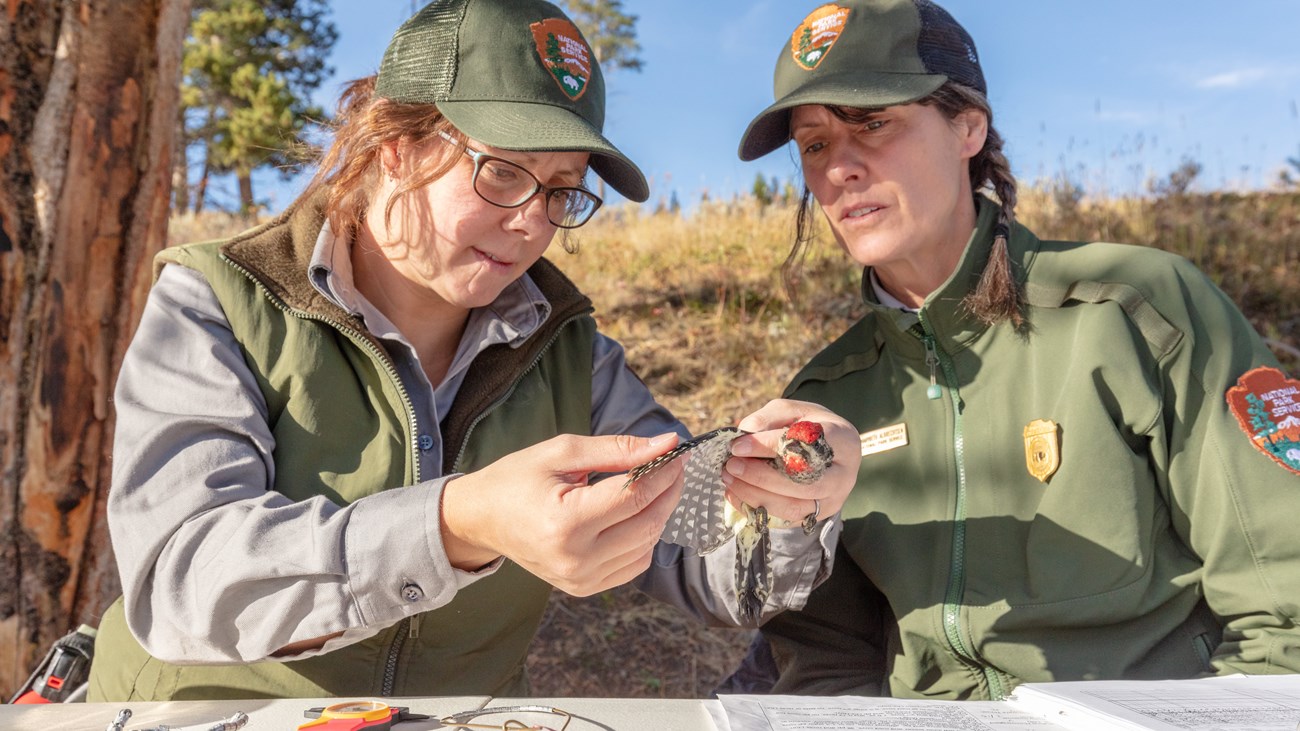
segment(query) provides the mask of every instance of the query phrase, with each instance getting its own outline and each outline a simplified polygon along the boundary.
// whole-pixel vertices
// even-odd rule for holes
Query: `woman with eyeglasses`
[[[1067,680],[1184,678],[1207,674],[1300,672],[1300,541],[1294,523],[1300,504],[1300,393],[1300,382],[1290,379],[1236,306],[1187,260],[1149,247],[1042,240],[1015,221],[1016,185],[990,110],[985,79],[972,39],[953,17],[931,0],[838,0],[815,7],[787,36],[775,63],[775,102],[753,119],[740,144],[740,157],[750,161],[793,142],[806,186],[797,247],[805,245],[818,209],[850,265],[861,269],[866,314],[795,376],[786,394],[830,407],[853,421],[862,441],[861,478],[843,508],[844,527],[833,574],[800,609],[767,622],[751,659],[773,673],[775,693],[882,694],[939,699],[1002,699],[1019,683]]]
[[[582,596],[641,578],[656,594],[711,622],[738,623],[733,553],[725,547],[702,559],[656,541],[681,491],[680,468],[669,467],[625,489],[622,473],[669,450],[685,431],[626,366],[622,349],[597,331],[591,302],[542,256],[558,231],[586,224],[601,203],[585,186],[588,167],[633,201],[649,196],[642,172],[603,136],[604,90],[600,70],[580,32],[557,7],[538,0],[436,0],[397,30],[377,76],[351,83],[341,99],[336,136],[308,190],[281,217],[229,240],[167,249],[157,258],[158,278],[116,387],[117,429],[108,517],[125,596],[102,619],[91,680],[91,700],[332,696],[525,695],[524,658],[553,586]],[[822,423],[840,458],[823,481],[794,487],[773,469],[751,468],[730,487],[739,498],[797,522],[812,504],[831,517],[847,494],[856,470],[856,436],[847,423],[819,407],[778,400],[741,422],[754,433],[735,443],[753,459],[771,457],[782,427],[802,417]],[[827,573],[838,525],[824,518],[813,531],[788,530],[773,538],[774,591],[764,614],[799,604]]]

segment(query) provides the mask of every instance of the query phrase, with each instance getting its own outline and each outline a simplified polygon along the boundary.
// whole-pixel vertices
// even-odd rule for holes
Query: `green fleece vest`
[[[306,279],[307,264],[323,221],[317,211],[306,206],[232,240],[164,250],[155,265],[172,263],[198,270],[211,285],[264,395],[275,443],[275,489],[296,501],[320,495],[344,505],[383,489],[414,484],[437,475],[419,475],[416,421],[408,398],[383,347],[358,321],[318,293]],[[550,586],[508,561],[494,574],[460,591],[450,605],[403,620],[373,638],[327,654],[298,661],[229,666],[176,666],[151,657],[130,634],[119,598],[100,623],[90,700],[144,700],[339,696],[526,695],[524,663],[528,646],[546,606]],[[470,472],[510,453],[561,433],[590,433],[592,343],[595,330],[590,301],[544,258],[528,271],[554,308],[546,324],[518,349],[496,344],[478,356],[441,427],[448,471]]]

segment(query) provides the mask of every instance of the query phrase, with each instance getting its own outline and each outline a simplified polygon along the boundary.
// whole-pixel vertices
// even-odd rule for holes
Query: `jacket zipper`
[[[993,700],[1001,700],[1006,696],[1005,685],[998,671],[976,658],[963,639],[961,629],[961,600],[964,593],[967,485],[964,455],[965,449],[958,382],[953,364],[937,346],[936,339],[922,310],[919,314],[921,332],[917,334],[926,347],[926,362],[930,369],[931,383],[927,390],[927,397],[932,400],[940,399],[944,389],[937,384],[936,373],[937,367],[942,369],[953,411],[953,440],[957,489],[953,523],[954,527],[950,560],[950,573],[942,609],[942,618],[945,635],[951,650],[960,661],[981,672]]]
[[[239,271],[263,291],[271,303],[286,313],[301,319],[318,321],[330,325],[367,351],[383,368],[397,389],[407,418],[408,428],[408,441],[411,451],[414,484],[421,482],[421,466],[420,461],[417,417],[408,393],[388,356],[361,332],[334,319],[293,309],[269,291],[254,275],[241,265],[222,254],[221,258]],[[393,695],[398,660],[407,638],[418,636],[418,624],[412,624],[412,618],[406,617],[399,622],[389,646],[380,695],[385,697]]]

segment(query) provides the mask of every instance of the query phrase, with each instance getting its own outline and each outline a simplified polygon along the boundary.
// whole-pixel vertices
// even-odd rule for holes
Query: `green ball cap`
[[[640,203],[649,198],[649,187],[640,169],[603,136],[605,89],[604,78],[588,42],[564,13],[553,4],[539,0],[434,0],[399,28],[388,46],[377,78],[376,95],[403,103],[433,103],[456,128],[474,140],[502,149],[535,152],[558,151],[586,151],[591,153],[591,168],[624,197]]]
[[[929,0],[842,0],[817,7],[796,27],[778,56],[774,78],[775,102],[752,121],[740,142],[739,157],[746,161],[757,159],[789,142],[791,109],[803,105],[824,105],[860,108],[878,108],[909,103],[926,97],[950,79],[987,93],[975,46],[969,35],[944,9]]]

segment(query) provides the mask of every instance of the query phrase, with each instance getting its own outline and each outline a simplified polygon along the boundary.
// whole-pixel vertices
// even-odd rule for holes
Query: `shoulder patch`
[[[1275,367],[1260,367],[1247,372],[1226,394],[1227,402],[1242,429],[1250,438],[1254,446],[1289,471],[1300,475],[1300,381],[1289,378]]]
[[[592,53],[581,33],[573,23],[561,18],[551,18],[530,24],[538,54],[545,68],[550,72],[560,89],[571,99],[576,101],[584,95],[592,73]]]
[[[842,34],[851,10],[831,3],[817,8],[805,18],[792,34],[791,48],[794,61],[805,70],[812,70],[816,68]]]

